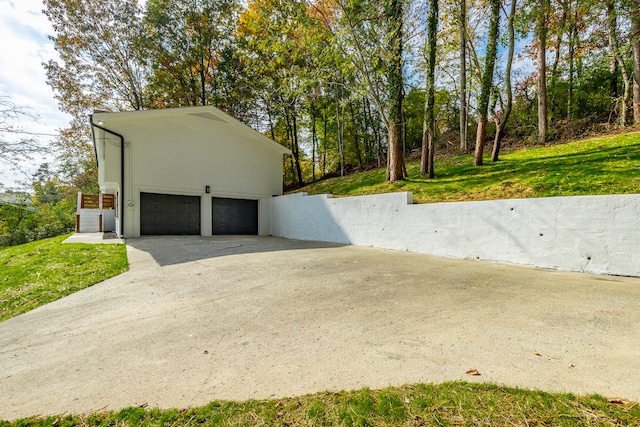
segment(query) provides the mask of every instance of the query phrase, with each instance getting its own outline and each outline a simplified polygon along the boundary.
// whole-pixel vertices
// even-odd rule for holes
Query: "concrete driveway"
[[[595,393],[640,401],[640,279],[555,272],[350,246],[294,241],[268,237],[153,237],[127,240],[131,271],[0,324],[0,420],[41,414],[80,413],[145,404],[162,408],[200,405],[216,399],[244,399],[289,396],[321,391],[456,380],[497,383],[544,390]],[[478,369],[480,376],[468,376],[467,369]]]

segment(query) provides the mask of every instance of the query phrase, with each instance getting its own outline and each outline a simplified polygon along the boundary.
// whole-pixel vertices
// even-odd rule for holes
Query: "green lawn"
[[[580,397],[569,394],[556,394],[502,387],[492,385],[455,382],[436,385],[417,384],[374,391],[367,389],[348,392],[327,392],[294,398],[239,402],[214,402],[202,407],[166,410],[136,407],[84,416],[64,416],[25,419],[10,423],[0,423],[0,427],[11,426],[568,426],[640,426],[640,408],[637,403],[615,400],[610,401],[597,395]]]
[[[401,182],[389,183],[385,181],[385,169],[377,169],[341,178],[332,178],[314,183],[299,190],[310,194],[331,193],[337,196],[359,195],[403,191],[412,191],[415,202],[422,203],[449,201],[482,200],[560,196],[640,193],[640,132],[595,138],[551,146],[525,149],[503,154],[499,162],[492,163],[489,156],[485,156],[485,165],[481,167],[472,167],[472,155],[436,160],[435,167],[436,178],[432,180],[419,176],[419,163],[407,164],[409,178]]]
[[[0,322],[80,290],[126,271],[128,267],[125,245],[111,245],[65,244],[60,243],[69,236],[67,235],[33,242],[18,246],[0,247]]]

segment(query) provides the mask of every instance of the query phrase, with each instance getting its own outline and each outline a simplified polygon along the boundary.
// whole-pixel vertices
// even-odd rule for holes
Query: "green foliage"
[[[28,203],[29,199],[27,195],[20,201],[11,203],[7,202],[0,202],[0,246],[5,246],[19,244],[32,240],[28,235],[29,231],[36,228],[37,220],[37,214],[35,208]]]
[[[470,156],[463,156],[436,161],[438,173],[436,181],[419,177],[419,165],[413,162],[408,165],[409,178],[405,182],[392,184],[385,182],[383,170],[377,169],[341,178],[333,178],[317,182],[301,189],[311,194],[330,193],[339,196],[373,194],[398,191],[411,191],[415,202],[422,203],[449,201],[481,200],[559,196],[640,193],[640,146],[638,142],[639,132],[620,135],[582,140],[553,146],[530,148],[503,154],[501,161],[478,168],[471,166]]]
[[[307,94],[316,84],[312,77],[315,64],[308,42],[314,38],[314,24],[307,16],[305,3],[301,1],[263,0],[254,0],[249,3],[239,19],[238,30],[243,40],[242,47],[243,58],[251,70],[250,77],[254,83],[255,95],[259,102],[266,110],[271,134],[276,141],[290,148],[293,156],[291,170],[287,172],[285,182],[299,187],[304,180],[302,173],[302,164],[304,156],[300,141],[300,120]],[[281,128],[276,138],[276,127]]]
[[[72,202],[65,199],[53,205],[12,205],[4,203],[0,203],[0,246],[9,246],[21,244],[66,233],[72,230],[75,225],[75,208]]]
[[[65,192],[67,196],[70,194],[69,188],[75,191],[81,191],[86,194],[98,194],[99,192],[97,173],[97,165],[94,148],[89,138],[90,133],[85,120],[79,123],[77,119],[73,119],[70,128],[61,130],[58,136],[54,141],[54,147],[58,155],[59,166],[56,175],[60,182],[69,187]]]
[[[68,295],[123,272],[128,269],[125,245],[110,245],[68,244],[60,243],[69,236],[65,235],[16,246],[0,248],[0,321],[2,321]]]
[[[417,88],[412,88],[407,94],[403,101],[403,107],[405,127],[405,152],[410,153],[415,150],[419,150],[421,146],[424,118],[425,96],[425,91]]]
[[[609,96],[609,73],[605,63],[600,59],[590,66],[574,80],[572,88],[573,94],[571,112],[572,119],[568,119],[568,107],[567,98],[570,84],[564,80],[558,80],[555,84],[548,87],[549,107],[549,118],[555,124],[551,129],[551,139],[560,140],[579,136],[599,123],[606,123],[611,118],[611,100]],[[536,122],[535,81],[527,80],[519,86],[514,103],[514,107],[510,122],[511,135],[525,139],[536,133]],[[562,131],[566,126],[573,128],[574,132],[568,135]]]
[[[230,100],[225,99],[229,92],[228,88],[220,85],[219,81],[231,82],[224,74],[230,72],[233,68],[222,64],[226,61],[233,61],[234,57],[228,54],[234,50],[233,32],[239,5],[235,0],[149,0],[146,4],[144,23],[146,34],[142,41],[151,53],[149,59],[153,73],[149,80],[150,104],[153,108],[206,105],[215,105],[223,109],[230,104]]]
[[[528,426],[610,426],[637,425],[640,421],[640,407],[637,403],[624,401],[609,401],[598,395],[585,396],[525,390],[489,384],[473,384],[462,382],[450,382],[437,385],[418,384],[375,390],[366,389],[351,391],[329,392],[292,398],[239,402],[214,402],[202,407],[163,410],[134,407],[121,410],[89,415],[72,415],[22,419],[12,423],[0,422],[0,426],[156,426],[160,425],[223,426],[448,426],[456,425],[473,426],[519,425]]]
[[[48,164],[44,162],[34,175],[32,184],[33,194],[23,193],[6,193],[3,198],[11,201],[0,201],[0,246],[16,245],[40,239],[57,236],[61,234],[67,233],[75,228],[75,192],[68,193],[70,189],[61,183],[59,177],[51,171]]]
[[[404,119],[405,127],[406,154],[409,155],[413,152],[420,149],[422,142],[422,136],[424,123],[425,105],[425,91],[421,89],[413,88],[407,93],[403,102]],[[435,101],[434,112],[435,118],[436,140],[439,134],[455,129],[459,120],[459,112],[455,104],[455,94],[446,89],[442,89],[435,92]]]

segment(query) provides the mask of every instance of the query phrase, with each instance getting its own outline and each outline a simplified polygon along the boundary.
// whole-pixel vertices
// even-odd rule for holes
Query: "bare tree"
[[[8,96],[0,96],[0,163],[4,164],[12,168],[18,168],[20,161],[30,159],[32,154],[42,150],[37,137],[38,134],[29,132],[20,127],[19,123],[21,119],[35,120],[37,117],[25,108],[17,105]]]

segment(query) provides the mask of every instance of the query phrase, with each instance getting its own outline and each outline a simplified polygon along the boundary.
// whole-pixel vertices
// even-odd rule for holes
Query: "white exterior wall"
[[[271,234],[277,236],[296,239],[324,241],[409,251],[440,256],[498,262],[562,270],[615,275],[640,276],[640,195],[587,196],[428,204],[412,205],[412,193],[392,193],[379,195],[339,198],[333,198],[329,195],[307,196],[305,192],[274,198],[271,204]]]
[[[119,187],[121,165],[120,158],[120,142],[119,138],[106,134],[103,130],[95,128],[94,130],[96,137],[95,141],[98,158],[98,174],[101,192],[117,195],[116,205],[121,206],[122,201],[120,198]],[[118,235],[122,234],[120,228],[120,218],[116,216],[119,213],[114,212],[115,231]]]
[[[187,190],[188,193],[179,192],[179,194],[204,194],[205,186],[211,186],[211,196],[257,198],[255,196],[281,194],[282,153],[268,146],[262,146],[251,141],[239,139],[234,135],[221,132],[214,135],[195,129],[190,129],[188,125],[154,128],[143,120],[129,125],[125,137],[127,149],[125,154],[126,172],[133,184],[149,189],[164,190]]]
[[[185,115],[179,119],[174,119],[167,125],[161,120],[140,119],[104,124],[109,129],[125,136],[125,154],[124,217],[124,237],[136,237],[140,235],[140,192],[196,196],[201,196],[201,235],[212,235],[211,214],[211,197],[218,197],[259,200],[259,235],[270,235],[269,204],[272,196],[282,194],[282,150],[263,142],[256,142],[255,138],[239,136],[237,128],[228,123],[212,122],[214,127],[208,125],[209,120]],[[99,175],[102,186],[118,189],[120,182],[120,138],[98,129],[97,138],[99,157]],[[205,186],[210,186],[210,193],[205,192]]]

